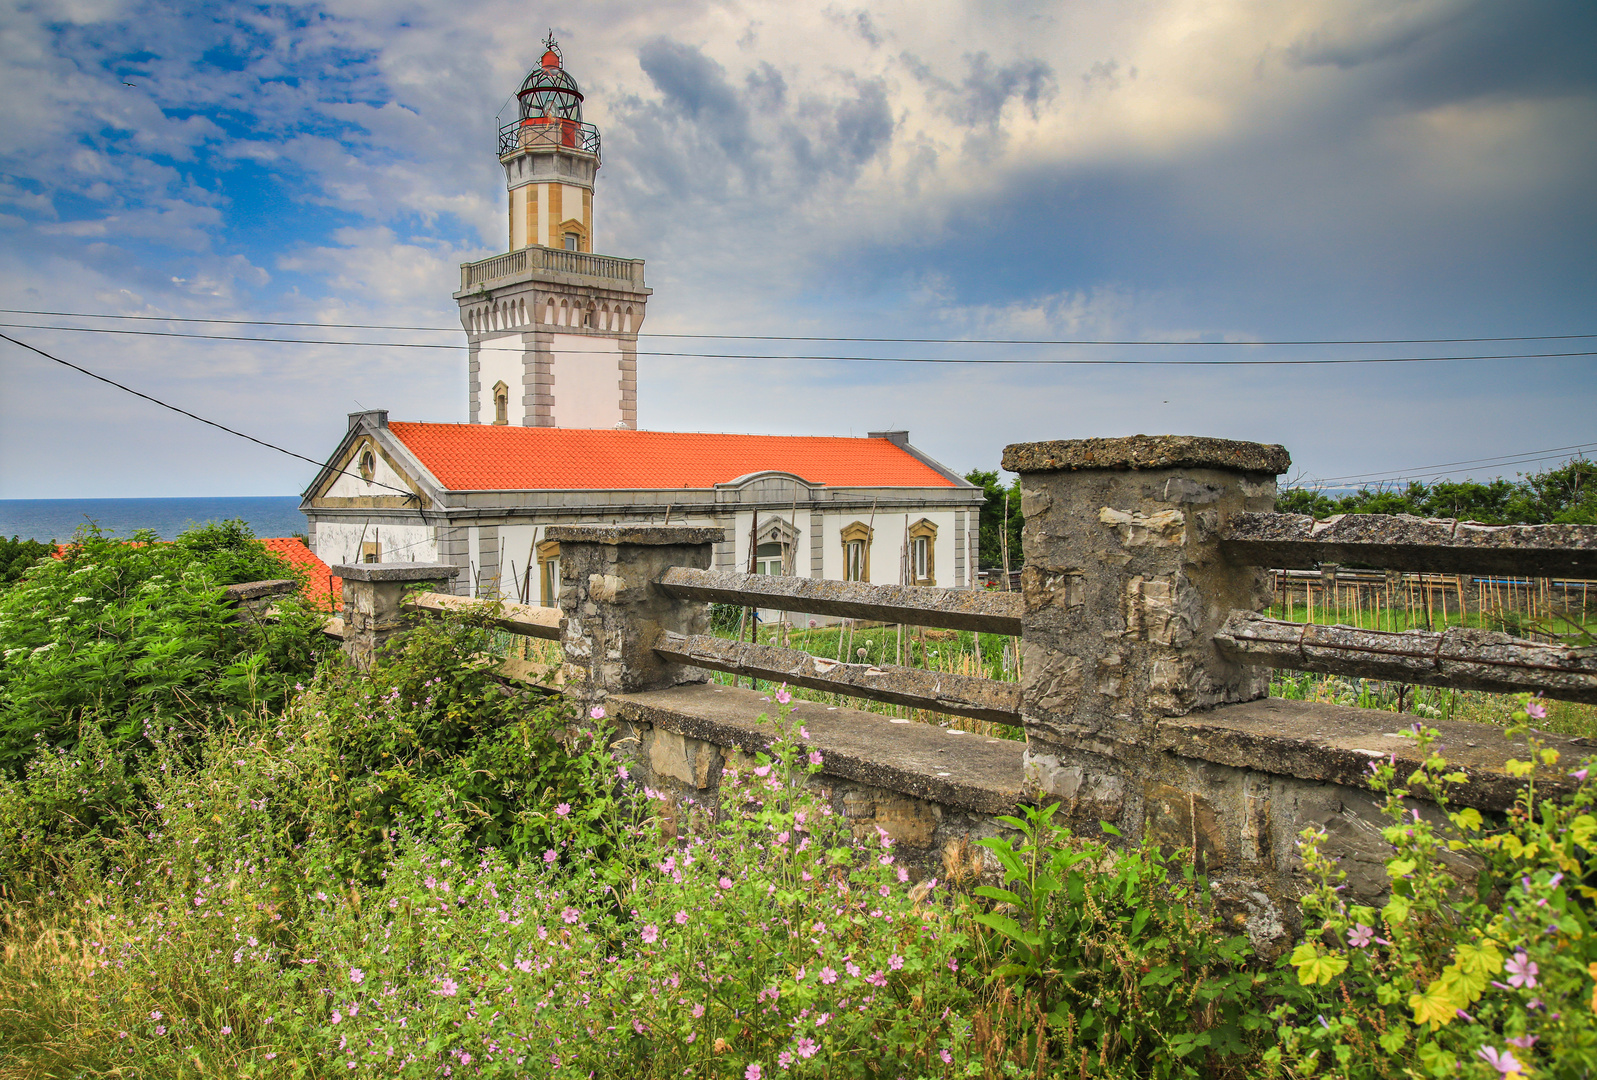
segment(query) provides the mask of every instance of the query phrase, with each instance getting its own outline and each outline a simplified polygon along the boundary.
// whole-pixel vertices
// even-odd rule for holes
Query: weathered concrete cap
[[[615,545],[626,544],[658,546],[680,546],[712,543],[724,539],[724,530],[712,527],[627,525],[623,526],[549,526],[544,534],[548,540],[563,542],[585,542]]]
[[[452,580],[460,573],[460,567],[445,564],[429,563],[379,563],[375,564],[337,565],[330,567],[331,573],[346,581],[369,582],[426,582]]]
[[[272,579],[252,582],[240,583],[228,586],[224,590],[224,599],[229,602],[237,602],[293,593],[298,587],[298,582],[292,579]]]
[[[1083,439],[1011,444],[1003,452],[1002,467],[1011,473],[1092,470],[1128,470],[1186,468],[1211,468],[1254,473],[1283,474],[1290,468],[1290,455],[1283,446],[1206,437],[1167,435],[1159,436],[1137,435],[1128,437]]]

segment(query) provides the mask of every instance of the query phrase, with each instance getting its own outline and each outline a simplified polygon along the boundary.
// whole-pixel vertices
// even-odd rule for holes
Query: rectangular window
[[[866,543],[862,540],[852,540],[847,542],[846,547],[847,562],[845,580],[852,581],[864,581],[864,574]]]
[[[927,537],[922,536],[913,538],[912,546],[913,558],[913,575],[917,582],[924,581],[930,577],[929,558],[929,542]]]
[[[381,542],[362,542],[361,562],[367,564],[376,564],[381,562]]]
[[[580,238],[577,233],[568,233],[564,234],[564,244],[565,250],[572,251],[579,251]]]
[[[785,556],[784,545],[780,543],[765,543],[758,546],[756,552],[756,573],[769,575],[780,576],[785,573]]]

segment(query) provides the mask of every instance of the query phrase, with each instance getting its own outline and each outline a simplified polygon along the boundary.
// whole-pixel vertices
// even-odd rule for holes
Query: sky
[[[1597,444],[1597,356],[1526,356],[1597,351],[1597,339],[1287,346],[1249,342],[1597,335],[1597,7],[1588,0],[1119,0],[806,4],[689,0],[587,0],[583,4],[343,2],[268,6],[99,0],[0,0],[0,308],[56,312],[435,327],[443,332],[296,329],[0,314],[0,331],[153,396],[318,461],[333,452],[351,411],[386,407],[394,420],[466,420],[465,340],[453,299],[459,264],[506,250],[504,177],[495,157],[497,119],[553,29],[604,143],[594,207],[595,251],[647,260],[650,333],[955,339],[966,344],[759,341],[645,336],[639,346],[639,426],[649,429],[855,435],[894,428],[953,469],[995,468],[1008,442],[1146,433],[1208,435],[1285,444],[1298,483],[1438,475],[1511,476]],[[315,467],[200,425],[0,340],[0,499],[295,494]],[[37,329],[61,325],[436,345],[418,348],[242,342]],[[871,363],[791,358],[816,355],[999,360],[1182,361],[1178,364],[1010,365]],[[1200,362],[1503,355],[1519,357],[1384,364],[1217,365]],[[1137,342],[1123,345],[997,345],[974,338]],[[772,359],[721,359],[656,353],[755,353]]]

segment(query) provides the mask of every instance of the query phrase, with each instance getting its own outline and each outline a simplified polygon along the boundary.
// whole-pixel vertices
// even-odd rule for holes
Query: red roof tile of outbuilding
[[[306,598],[315,604],[334,610],[341,606],[342,580],[331,574],[330,568],[311,551],[303,542],[296,538],[262,538],[261,542],[271,551],[304,572],[307,576],[305,591]]]
[[[388,428],[449,490],[585,490],[709,488],[758,471],[789,472],[815,484],[848,487],[954,487],[954,482],[888,439],[811,436],[778,436],[394,422]]]

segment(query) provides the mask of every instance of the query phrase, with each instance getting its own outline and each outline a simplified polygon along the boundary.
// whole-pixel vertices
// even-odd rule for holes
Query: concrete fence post
[[[1020,474],[1024,524],[1022,713],[1028,736],[1027,783],[1036,794],[1098,803],[1101,816],[1118,819],[1126,774],[1139,769],[1160,719],[1220,704],[1265,697],[1269,672],[1229,662],[1210,639],[1232,609],[1261,609],[1271,597],[1267,571],[1224,561],[1218,543],[1229,514],[1274,509],[1277,475],[1287,470],[1290,458],[1281,446],[1186,436],[1136,436],[1010,445],[1003,454],[1003,468]]]
[[[436,584],[438,591],[449,591],[451,581],[460,571],[460,567],[438,564],[377,564],[335,565],[329,569],[343,580],[344,651],[360,671],[369,669],[377,653],[408,626],[409,621],[400,608],[406,588],[427,583]]]
[[[656,689],[708,679],[704,671],[663,660],[652,651],[660,630],[687,635],[709,633],[709,613],[707,604],[678,600],[656,585],[668,568],[710,569],[714,542],[724,538],[719,528],[663,526],[551,526],[545,537],[560,544],[560,606],[563,618],[562,641],[565,689],[587,709],[602,703],[609,694]]]

